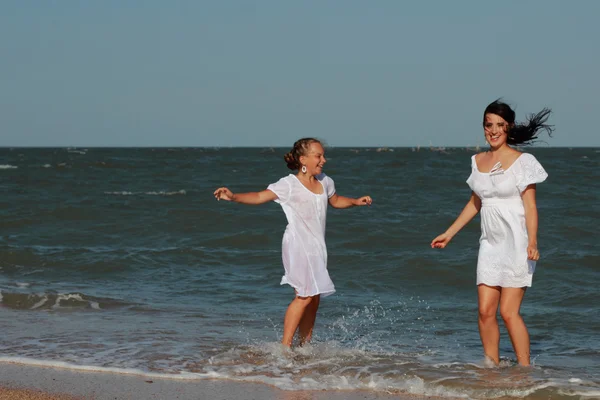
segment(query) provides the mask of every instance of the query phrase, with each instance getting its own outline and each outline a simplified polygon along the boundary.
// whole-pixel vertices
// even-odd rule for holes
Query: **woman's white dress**
[[[527,251],[528,241],[523,202],[521,195],[528,185],[543,182],[548,176],[545,170],[533,155],[523,152],[512,165],[505,169],[498,162],[489,173],[479,172],[474,155],[471,159],[472,171],[467,183],[471,189],[481,200],[482,206],[480,211],[481,219],[481,229],[480,246],[477,267],[477,285],[484,284],[489,286],[512,287],[530,287],[536,263],[528,259]]]
[[[288,284],[296,289],[298,296],[305,297],[314,296],[320,293],[323,297],[335,293],[334,285],[328,274],[327,265],[327,252],[325,240],[326,215],[329,198],[335,194],[335,186],[333,180],[324,174],[317,175],[316,177],[323,187],[323,194],[316,194],[307,189],[298,179],[295,175],[291,174],[266,188],[277,195],[275,202],[280,204],[286,216],[288,223],[283,237],[282,248],[282,257],[285,273],[280,284]]]

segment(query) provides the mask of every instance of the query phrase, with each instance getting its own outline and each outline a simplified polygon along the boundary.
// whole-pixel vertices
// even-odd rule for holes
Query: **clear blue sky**
[[[552,107],[556,134],[548,143],[554,146],[600,146],[596,117],[600,110],[600,46],[600,2],[592,0],[464,1],[321,1],[113,1],[37,1],[3,0],[0,4],[0,146],[289,146],[300,136],[317,136],[334,146],[454,146],[484,144],[481,122],[484,107],[499,96],[515,106],[519,120],[545,106]]]

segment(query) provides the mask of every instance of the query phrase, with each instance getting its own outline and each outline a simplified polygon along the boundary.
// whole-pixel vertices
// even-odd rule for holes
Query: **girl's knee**
[[[307,306],[313,302],[313,297],[304,297],[296,296],[295,301],[299,304],[303,304],[301,305]]]

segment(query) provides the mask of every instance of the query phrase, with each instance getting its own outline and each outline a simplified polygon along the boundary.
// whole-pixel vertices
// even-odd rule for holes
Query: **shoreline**
[[[420,396],[358,390],[354,391],[332,390],[306,391],[308,390],[286,391],[263,383],[245,382],[221,379],[179,380],[164,378],[150,378],[138,375],[123,375],[115,373],[91,371],[77,371],[61,368],[29,365],[13,363],[0,363],[0,400],[64,400],[167,399],[193,400],[202,399],[257,399],[306,400],[376,400],[398,399],[403,400],[433,398],[429,396]]]

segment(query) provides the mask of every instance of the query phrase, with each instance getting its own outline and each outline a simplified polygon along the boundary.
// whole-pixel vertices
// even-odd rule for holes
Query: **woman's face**
[[[492,148],[499,148],[506,144],[508,135],[507,135],[509,124],[501,116],[491,113],[485,114],[484,125],[484,132],[486,140]]]
[[[300,157],[301,164],[306,166],[308,174],[313,175],[317,175],[322,173],[323,166],[326,162],[324,155],[325,151],[321,144],[317,142],[313,142],[309,144],[309,148],[306,155]]]

